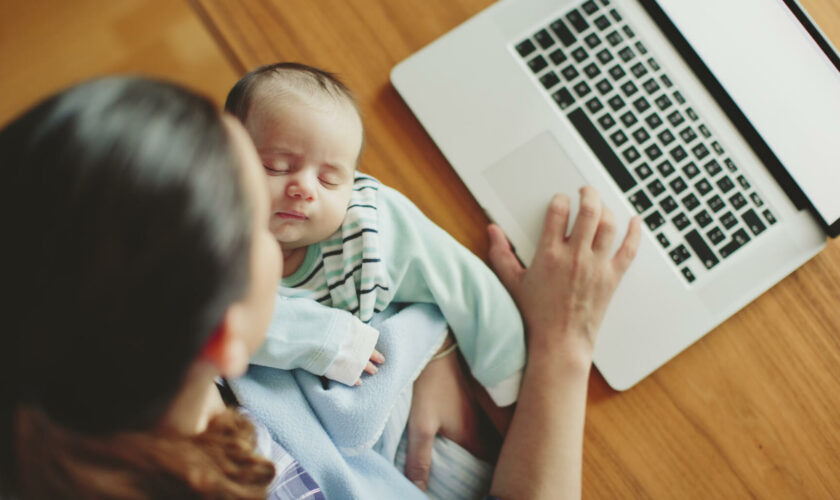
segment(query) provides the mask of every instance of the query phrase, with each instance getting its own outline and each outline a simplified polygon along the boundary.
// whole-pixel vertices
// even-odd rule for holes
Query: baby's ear
[[[199,358],[216,366],[221,376],[235,378],[245,373],[250,359],[248,347],[242,336],[237,331],[235,317],[239,312],[235,310],[236,305],[232,305],[228,310],[223,319],[201,351]]]

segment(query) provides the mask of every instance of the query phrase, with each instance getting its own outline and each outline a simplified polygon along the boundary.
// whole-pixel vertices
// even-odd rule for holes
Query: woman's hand
[[[457,353],[453,353],[429,362],[415,382],[411,409],[408,422],[408,441],[405,474],[411,480],[422,490],[426,489],[430,472],[432,447],[435,436],[439,434],[457,443],[479,458],[488,459],[494,456],[499,446],[499,439],[489,422],[483,415],[459,361]],[[446,341],[442,350],[452,343]]]

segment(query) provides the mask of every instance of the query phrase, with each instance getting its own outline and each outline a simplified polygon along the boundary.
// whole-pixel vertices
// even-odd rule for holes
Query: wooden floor
[[[387,74],[393,64],[491,2],[479,0],[0,0],[0,126],[51,92],[82,79],[117,72],[151,75],[176,81],[203,92],[220,104],[239,75],[256,64],[292,58],[339,71],[359,96],[370,134],[364,163],[374,175],[407,194],[436,222],[480,256],[486,256],[485,216],[388,82]],[[840,434],[837,422],[840,415],[840,343],[837,307],[840,301],[840,237],[820,255],[631,391],[615,394],[596,373],[590,384],[584,468],[586,498],[840,498]],[[823,26],[835,45],[840,46],[840,0],[800,0],[814,18],[839,20]]]

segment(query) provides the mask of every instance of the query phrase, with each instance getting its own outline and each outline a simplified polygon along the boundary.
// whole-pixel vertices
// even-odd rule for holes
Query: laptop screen
[[[702,2],[688,2],[684,0],[656,0],[660,7],[692,47],[776,156],[834,237],[840,232],[840,152],[837,135],[840,130],[840,71],[837,66],[837,53],[832,51],[800,6],[792,0],[706,0]]]

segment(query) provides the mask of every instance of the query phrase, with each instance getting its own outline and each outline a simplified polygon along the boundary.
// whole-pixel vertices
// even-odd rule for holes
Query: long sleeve
[[[273,317],[270,324],[265,342],[251,360],[253,364],[288,370],[300,368],[317,375],[322,375],[347,385],[353,385],[361,374],[375,346],[378,336],[377,330],[363,323],[347,311],[324,306],[310,299],[277,296]]]
[[[377,203],[382,254],[395,290],[393,302],[425,302],[437,304],[447,321],[474,376],[486,389],[497,405],[505,406],[516,401],[525,360],[524,330],[521,317],[512,299],[493,272],[478,258],[430,220],[404,196],[392,189],[382,185],[379,192]]]

